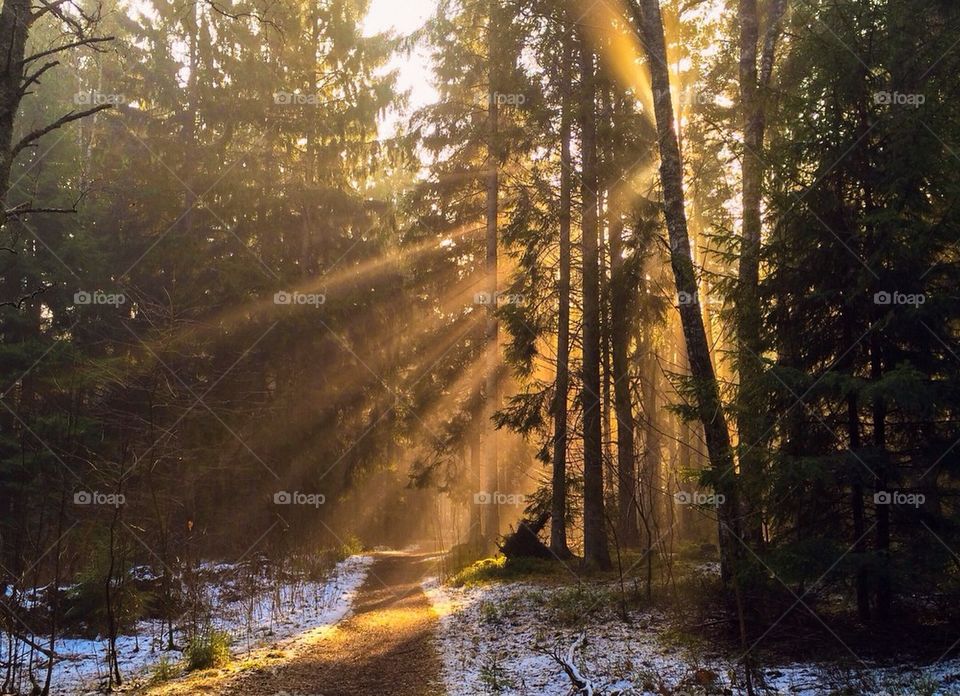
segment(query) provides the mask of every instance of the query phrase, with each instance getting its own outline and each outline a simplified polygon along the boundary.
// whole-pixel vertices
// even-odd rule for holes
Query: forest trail
[[[379,552],[354,601],[351,615],[297,651],[288,659],[255,669],[242,671],[212,679],[186,680],[150,694],[221,694],[225,696],[275,696],[282,693],[291,696],[356,696],[362,694],[397,696],[442,696],[444,691],[440,674],[440,660],[434,641],[438,618],[421,587],[421,581],[435,570],[436,555],[408,552]]]

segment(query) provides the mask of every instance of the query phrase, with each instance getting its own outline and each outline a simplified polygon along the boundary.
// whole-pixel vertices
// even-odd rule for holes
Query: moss
[[[453,576],[450,581],[451,586],[471,586],[506,580],[517,580],[527,578],[555,575],[563,569],[557,562],[540,559],[527,558],[508,560],[502,556],[497,556],[480,560],[470,565]]]

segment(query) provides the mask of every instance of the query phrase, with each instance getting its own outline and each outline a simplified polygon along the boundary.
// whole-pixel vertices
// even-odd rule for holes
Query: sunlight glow
[[[386,32],[391,32],[398,35],[408,35],[421,27],[436,10],[437,0],[372,0],[364,25],[364,34],[368,36]],[[398,74],[398,89],[409,93],[409,102],[406,114],[436,101],[437,93],[432,82],[433,73],[428,50],[419,45],[408,54],[395,55],[386,66],[386,72],[396,70]],[[388,137],[396,132],[400,124],[401,118],[398,112],[390,112],[381,119],[380,137]]]
[[[643,113],[652,118],[653,110],[652,89],[649,71],[643,58],[643,50],[637,37],[630,28],[630,23],[623,3],[617,3],[615,8],[612,3],[597,2],[587,11],[585,24],[600,58],[603,68],[610,72],[622,85],[630,90],[643,106]]]

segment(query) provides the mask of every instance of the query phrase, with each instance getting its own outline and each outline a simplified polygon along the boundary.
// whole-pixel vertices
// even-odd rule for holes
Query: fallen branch
[[[17,640],[22,642],[34,650],[42,654],[49,659],[59,661],[66,659],[63,655],[51,650],[47,647],[38,643],[24,634],[13,631],[9,631],[10,635]]]
[[[15,622],[19,623],[26,629],[31,632],[30,627],[26,625],[16,612],[19,607],[10,606],[7,602],[0,601],[0,606],[4,610],[2,617],[4,619],[0,624],[4,633],[23,643],[44,655],[49,659],[54,660],[59,660],[63,657],[51,649],[38,643],[22,632],[17,630],[13,624]]]
[[[575,657],[577,650],[581,648],[586,642],[586,634],[582,631],[577,638],[567,651],[565,656],[561,655],[560,650],[556,647],[548,653],[550,657],[560,665],[570,680],[575,690],[575,694],[581,694],[584,696],[593,696],[595,687],[589,679],[583,675],[575,663]]]

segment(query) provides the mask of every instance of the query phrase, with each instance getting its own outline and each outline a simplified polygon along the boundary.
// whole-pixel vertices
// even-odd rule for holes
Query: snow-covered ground
[[[432,578],[423,587],[441,618],[438,638],[443,662],[444,679],[450,696],[473,696],[492,693],[539,696],[572,694],[572,680],[558,660],[565,660],[582,632],[586,640],[577,648],[572,664],[574,674],[593,684],[593,694],[620,695],[702,694],[745,693],[737,681],[731,662],[718,654],[693,654],[692,648],[676,647],[665,634],[671,622],[658,610],[630,611],[628,624],[599,588],[551,587],[519,582],[461,588],[445,587]],[[804,663],[765,668],[766,693],[817,696],[833,693],[855,693],[876,696],[900,696],[960,694],[960,659],[928,667],[874,668],[856,674]]]
[[[226,599],[222,588],[211,588],[213,613],[212,627],[229,633],[233,638],[233,651],[244,652],[267,644],[295,642],[297,636],[307,631],[335,624],[349,612],[354,596],[365,578],[373,558],[368,556],[352,556],[339,563],[324,581],[286,585],[257,594],[247,599]],[[51,693],[65,696],[94,692],[106,678],[106,640],[76,639],[68,638],[57,641],[55,652],[65,658],[54,664]],[[161,650],[161,627],[159,621],[142,621],[137,624],[136,634],[119,636],[118,647],[121,673],[126,678],[143,673],[163,658],[175,662],[181,658],[180,652]],[[37,676],[42,683],[45,673],[43,669]],[[221,567],[223,573],[229,573],[230,567]]]

